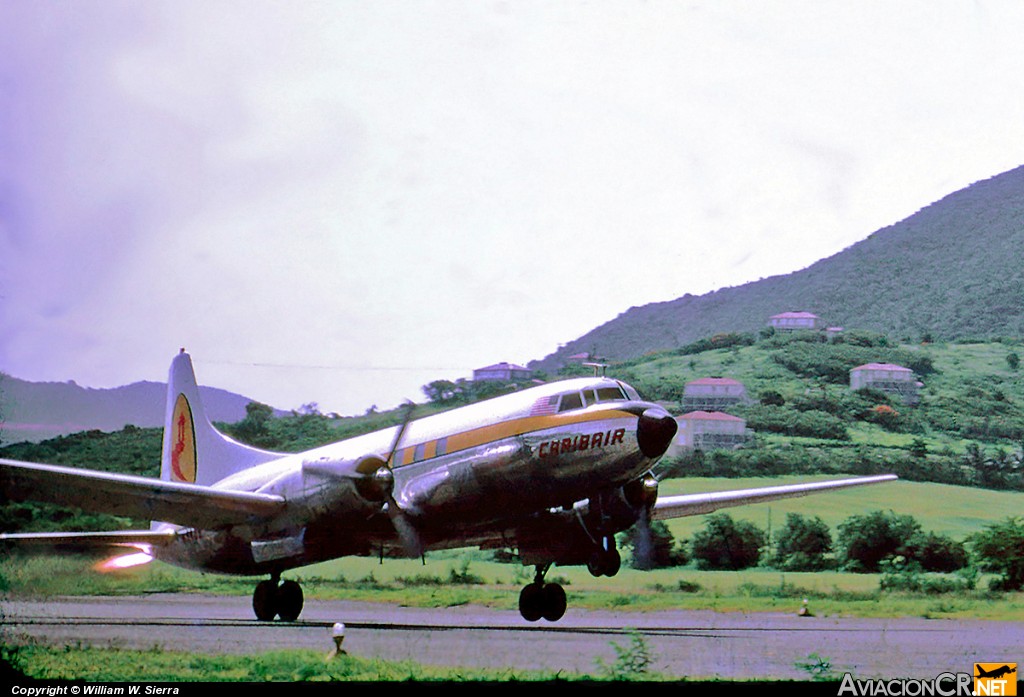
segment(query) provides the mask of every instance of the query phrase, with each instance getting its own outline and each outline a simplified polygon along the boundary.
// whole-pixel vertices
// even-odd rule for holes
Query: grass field
[[[1005,492],[928,483],[899,481],[889,483],[767,503],[733,508],[726,511],[736,519],[748,520],[766,530],[783,525],[787,512],[819,516],[832,528],[834,538],[837,526],[849,517],[879,510],[914,516],[924,530],[944,534],[961,541],[968,535],[1008,517],[1020,515],[1024,508],[1024,492]],[[694,478],[666,480],[660,484],[659,496],[750,487],[779,485],[801,481],[816,481],[838,478],[826,476],[788,476],[773,478]],[[667,522],[675,538],[689,537],[703,525],[703,517],[690,517]]]

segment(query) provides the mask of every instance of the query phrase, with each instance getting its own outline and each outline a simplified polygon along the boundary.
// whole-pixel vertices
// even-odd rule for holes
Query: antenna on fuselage
[[[591,367],[594,371],[594,377],[605,377],[608,364],[604,363],[586,362],[581,364],[587,367]]]

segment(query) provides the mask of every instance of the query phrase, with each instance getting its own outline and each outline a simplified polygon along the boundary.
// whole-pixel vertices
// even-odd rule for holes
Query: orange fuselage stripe
[[[447,453],[452,453],[512,437],[552,428],[612,419],[635,418],[630,412],[615,410],[606,410],[587,413],[570,415],[551,415],[514,418],[447,436]],[[418,443],[398,449],[396,455],[397,466],[413,464],[415,448],[422,444]],[[424,459],[429,459],[436,455],[436,448],[439,437],[426,442]]]

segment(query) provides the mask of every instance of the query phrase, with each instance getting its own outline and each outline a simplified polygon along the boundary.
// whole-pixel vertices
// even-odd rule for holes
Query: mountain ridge
[[[0,441],[7,443],[22,441],[41,441],[58,436],[86,430],[117,431],[129,424],[140,427],[159,427],[163,425],[167,386],[164,382],[141,381],[114,388],[89,388],[80,386],[72,380],[65,382],[31,382],[0,373]],[[217,388],[199,387],[207,414],[212,421],[234,423],[244,418],[250,398]]]
[[[701,338],[724,332],[754,332],[767,327],[770,316],[795,309],[812,312],[828,324],[916,338],[926,334],[943,339],[1024,335],[1024,268],[1014,262],[1024,257],[1024,169],[1024,165],[953,192],[898,222],[874,232],[865,239],[801,270],[695,296],[688,294],[675,299],[632,308],[528,366],[534,369],[556,371],[571,355],[586,352],[617,362],[652,352],[677,348]]]

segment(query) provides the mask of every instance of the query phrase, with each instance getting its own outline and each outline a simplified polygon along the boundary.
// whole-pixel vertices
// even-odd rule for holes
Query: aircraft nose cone
[[[651,408],[644,411],[639,418],[637,429],[637,437],[641,452],[647,457],[652,458],[659,457],[664,454],[675,435],[678,427],[675,419],[662,409]]]

